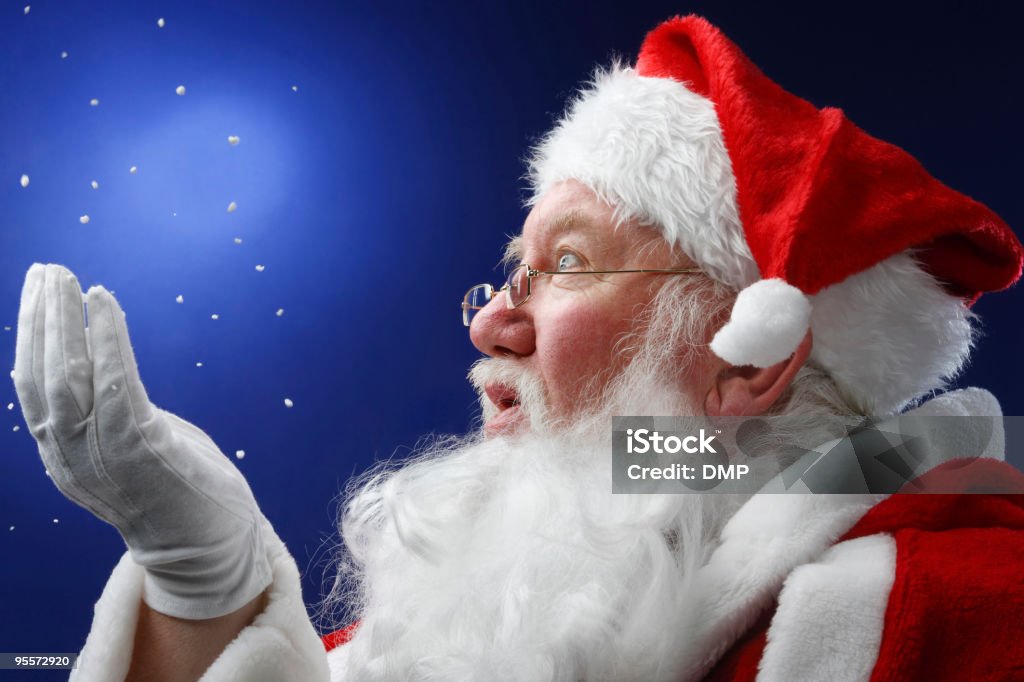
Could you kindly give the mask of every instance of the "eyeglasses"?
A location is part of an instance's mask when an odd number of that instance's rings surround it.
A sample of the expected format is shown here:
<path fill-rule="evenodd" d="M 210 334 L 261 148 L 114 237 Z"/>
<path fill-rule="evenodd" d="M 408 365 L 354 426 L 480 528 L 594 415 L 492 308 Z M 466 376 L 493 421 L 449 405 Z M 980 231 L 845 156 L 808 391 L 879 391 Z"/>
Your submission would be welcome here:
<path fill-rule="evenodd" d="M 509 273 L 504 286 L 497 290 L 490 284 L 486 283 L 476 285 L 468 290 L 461 305 L 464 326 L 469 327 L 476 312 L 484 308 L 494 297 L 496 293 L 506 292 L 506 308 L 510 310 L 523 305 L 532 295 L 532 279 L 545 275 L 596 275 L 626 273 L 683 274 L 700 272 L 700 268 L 670 269 L 643 269 L 584 271 L 540 271 L 532 269 L 528 264 L 523 263 Z"/>

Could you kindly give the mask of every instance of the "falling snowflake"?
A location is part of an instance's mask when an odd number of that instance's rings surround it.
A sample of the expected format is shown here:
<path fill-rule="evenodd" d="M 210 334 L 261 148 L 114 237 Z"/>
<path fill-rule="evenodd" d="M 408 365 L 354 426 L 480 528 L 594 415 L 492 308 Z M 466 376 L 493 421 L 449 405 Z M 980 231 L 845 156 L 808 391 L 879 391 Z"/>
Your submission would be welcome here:
<path fill-rule="evenodd" d="M 237 209 L 237 205 L 235 201 L 231 201 L 228 206 L 227 208 L 227 212 L 231 213 L 236 211 Z"/>
<path fill-rule="evenodd" d="M 180 304 L 183 303 L 183 295 L 180 294 L 176 296 L 175 301 Z"/>
<path fill-rule="evenodd" d="M 196 367 L 202 367 L 203 365 L 204 364 L 200 361 L 198 362 L 196 362 Z"/>
<path fill-rule="evenodd" d="M 278 308 L 275 314 L 279 317 L 283 316 L 284 312 L 284 309 L 282 308 Z"/>
<path fill-rule="evenodd" d="M 69 56 L 67 51 L 62 51 L 60 57 L 61 55 L 61 59 L 65 59 Z"/>
<path fill-rule="evenodd" d="M 137 166 L 131 166 L 129 170 L 130 174 L 136 174 L 138 169 L 137 170 Z"/>
<path fill-rule="evenodd" d="M 97 107 L 100 103 L 98 98 L 92 98 L 90 101 L 90 105 L 94 107 Z"/>
<path fill-rule="evenodd" d="M 246 454 L 244 450 L 237 450 L 235 454 L 236 458 L 240 460 L 244 458 Z"/>
<path fill-rule="evenodd" d="M 14 425 L 12 430 L 14 431 L 12 432 L 16 432 L 20 430 L 20 425 Z"/>
<path fill-rule="evenodd" d="M 95 190 L 99 188 L 99 184 L 97 180 L 92 180 L 90 184 L 93 190 L 94 189 Z"/>
<path fill-rule="evenodd" d="M 219 318 L 219 314 L 215 313 L 213 314 L 211 314 L 211 319 L 216 320 L 220 319 Z"/>
<path fill-rule="evenodd" d="M 80 223 L 84 225 L 84 224 L 88 224 L 90 221 L 90 217 L 87 215 L 81 215 L 79 219 Z"/>
<path fill-rule="evenodd" d="M 287 408 L 292 408 L 294 404 L 292 400 L 289 398 L 284 398 L 284 403 Z"/>
<path fill-rule="evenodd" d="M 54 518 L 53 521 L 54 524 L 58 524 L 59 523 L 59 519 L 58 518 Z"/>
<path fill-rule="evenodd" d="M 263 272 L 265 268 L 265 266 L 261 264 L 259 264 L 255 266 L 256 271 L 259 272 Z"/>
<path fill-rule="evenodd" d="M 180 85 L 176 87 L 175 91 L 177 95 L 181 96 L 185 95 L 186 91 L 186 89 L 184 85 Z"/>
<path fill-rule="evenodd" d="M 27 174 L 23 174 L 20 179 L 20 183 L 23 188 L 27 188 L 28 187 L 30 183 L 30 179 L 28 175 Z"/>
<path fill-rule="evenodd" d="M 239 137 L 235 135 L 230 135 L 227 139 L 230 145 L 238 145 L 240 141 Z"/>
<path fill-rule="evenodd" d="M 297 92 L 298 90 L 298 86 L 296 85 L 292 85 L 291 88 L 294 91 L 292 92 Z"/>
<path fill-rule="evenodd" d="M 160 17 L 162 18 L 158 18 L 157 22 L 157 26 L 162 29 L 165 25 L 165 21 L 164 18 Z"/>
<path fill-rule="evenodd" d="M 234 239 L 234 243 L 237 244 L 242 244 L 243 242 L 242 238 L 238 237 L 235 237 Z"/>
<path fill-rule="evenodd" d="M 7 408 L 9 410 L 13 410 L 14 405 L 12 401 L 11 403 L 8 403 Z"/>
<path fill-rule="evenodd" d="M 30 5 L 26 5 L 24 8 L 24 14 L 27 15 L 30 13 L 31 7 Z"/>

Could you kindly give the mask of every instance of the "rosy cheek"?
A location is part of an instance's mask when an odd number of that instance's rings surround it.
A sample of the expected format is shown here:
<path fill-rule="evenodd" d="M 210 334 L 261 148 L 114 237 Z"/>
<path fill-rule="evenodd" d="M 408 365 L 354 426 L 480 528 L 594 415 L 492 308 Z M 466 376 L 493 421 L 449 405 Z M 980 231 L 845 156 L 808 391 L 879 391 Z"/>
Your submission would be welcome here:
<path fill-rule="evenodd" d="M 541 319 L 536 320 L 537 339 L 536 354 L 551 398 L 557 407 L 578 400 L 574 393 L 580 383 L 607 369 L 612 357 L 612 347 L 623 331 L 621 322 L 600 309 L 578 306 L 545 320 Z"/>

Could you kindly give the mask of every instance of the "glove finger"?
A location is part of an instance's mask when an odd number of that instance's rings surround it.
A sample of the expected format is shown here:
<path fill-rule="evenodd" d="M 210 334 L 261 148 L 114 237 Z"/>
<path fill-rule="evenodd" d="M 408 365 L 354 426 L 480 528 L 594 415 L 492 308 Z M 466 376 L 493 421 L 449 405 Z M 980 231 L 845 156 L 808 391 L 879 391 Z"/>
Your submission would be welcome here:
<path fill-rule="evenodd" d="M 92 369 L 86 346 L 82 296 L 77 280 L 71 272 L 58 265 L 46 265 L 44 290 L 46 317 L 45 325 L 46 337 L 44 355 L 46 384 L 45 393 L 51 421 L 57 431 L 62 432 L 81 424 L 92 411 Z"/>
<path fill-rule="evenodd" d="M 26 275 L 22 291 L 18 321 L 14 375 L 15 387 L 26 422 L 34 435 L 45 422 L 48 415 L 44 395 L 44 331 L 45 313 L 43 295 L 45 268 L 42 264 L 34 263 Z"/>
<path fill-rule="evenodd" d="M 105 406 L 117 412 L 127 396 L 131 413 L 115 415 L 121 419 L 131 418 L 137 426 L 143 426 L 153 419 L 154 411 L 140 379 L 134 354 L 129 339 L 124 313 L 114 297 L 102 286 L 93 286 L 87 293 L 87 304 L 89 312 L 88 336 L 93 357 L 94 406 L 99 417 Z"/>

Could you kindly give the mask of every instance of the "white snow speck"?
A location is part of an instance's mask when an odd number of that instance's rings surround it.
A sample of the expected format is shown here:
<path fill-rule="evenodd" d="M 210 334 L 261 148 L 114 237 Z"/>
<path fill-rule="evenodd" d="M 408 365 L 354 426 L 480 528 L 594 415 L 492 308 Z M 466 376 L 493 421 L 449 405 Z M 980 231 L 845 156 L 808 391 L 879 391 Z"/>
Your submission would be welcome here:
<path fill-rule="evenodd" d="M 116 384 L 112 384 L 110 388 L 111 391 L 115 391 L 115 393 L 118 389 L 118 387 Z"/>
<path fill-rule="evenodd" d="M 234 239 L 234 243 L 237 244 L 242 244 L 243 242 L 242 238 L 238 237 L 235 237 Z"/>
<path fill-rule="evenodd" d="M 291 88 L 294 91 L 292 92 L 297 92 L 298 90 L 298 86 L 296 85 L 292 85 Z"/>
<path fill-rule="evenodd" d="M 58 518 L 54 518 L 53 521 L 54 524 L 58 524 L 59 523 L 59 519 Z"/>
<path fill-rule="evenodd" d="M 4 330 L 7 331 L 11 331 L 12 328 L 9 326 L 4 326 Z"/>
<path fill-rule="evenodd" d="M 12 431 L 15 432 L 19 431 L 20 429 L 20 425 L 14 425 Z"/>
<path fill-rule="evenodd" d="M 13 525 L 9 527 L 9 531 L 13 531 L 15 530 L 15 526 Z"/>
<path fill-rule="evenodd" d="M 198 362 L 196 362 L 196 367 L 202 367 L 203 365 L 204 364 L 200 361 Z"/>
<path fill-rule="evenodd" d="M 91 106 L 96 107 L 97 107 L 100 103 L 98 98 L 92 98 L 89 102 Z"/>
<path fill-rule="evenodd" d="M 292 408 L 294 404 L 292 400 L 289 398 L 284 398 L 284 403 L 287 408 Z"/>
<path fill-rule="evenodd" d="M 20 179 L 20 183 L 23 188 L 24 188 L 28 187 L 30 183 L 30 179 L 28 175 L 27 174 L 23 174 Z"/>
<path fill-rule="evenodd" d="M 9 410 L 13 410 L 14 405 L 12 401 L 11 403 L 8 403 L 7 408 Z"/>
<path fill-rule="evenodd" d="M 165 25 L 165 19 L 161 17 L 162 18 L 158 18 L 157 22 L 157 26 L 162 29 Z"/>
<path fill-rule="evenodd" d="M 235 135 L 231 135 L 227 137 L 227 141 L 228 141 L 230 145 L 238 145 L 240 141 L 239 137 Z"/>
<path fill-rule="evenodd" d="M 228 206 L 227 208 L 227 212 L 231 213 L 236 211 L 237 210 L 237 206 L 236 202 L 232 201 L 231 201 Z"/>
<path fill-rule="evenodd" d="M 177 95 L 181 96 L 185 95 L 186 91 L 186 89 L 184 85 L 180 85 L 176 87 L 175 91 Z"/>
<path fill-rule="evenodd" d="M 219 314 L 215 313 L 213 314 L 211 314 L 211 319 L 216 320 L 220 319 L 219 318 Z"/>
<path fill-rule="evenodd" d="M 284 312 L 284 309 L 282 308 L 278 308 L 276 312 L 276 316 L 279 317 L 283 316 Z"/>
<path fill-rule="evenodd" d="M 61 59 L 65 59 L 69 56 L 67 51 L 62 51 L 60 57 L 61 55 Z"/>
<path fill-rule="evenodd" d="M 84 224 L 88 224 L 90 221 L 90 217 L 87 215 L 81 215 L 79 219 L 80 223 L 84 225 Z"/>
<path fill-rule="evenodd" d="M 240 460 L 244 458 L 246 454 L 244 450 L 237 450 L 235 454 L 236 458 Z"/>
<path fill-rule="evenodd" d="M 10 373 L 10 378 L 13 379 L 14 379 L 15 374 L 14 370 L 11 370 Z"/>
<path fill-rule="evenodd" d="M 180 294 L 176 296 L 175 301 L 180 304 L 183 303 L 183 295 Z"/>
<path fill-rule="evenodd" d="M 136 174 L 138 169 L 137 170 L 137 166 L 131 166 L 129 170 L 130 174 Z"/>
<path fill-rule="evenodd" d="M 30 13 L 31 7 L 30 5 L 26 5 L 24 8 L 24 14 L 27 15 Z"/>
<path fill-rule="evenodd" d="M 263 272 L 265 268 L 265 266 L 261 264 L 259 264 L 255 266 L 256 271 L 259 272 Z"/>
<path fill-rule="evenodd" d="M 95 190 L 99 188 L 99 184 L 97 180 L 92 180 L 90 183 L 91 187 Z"/>

